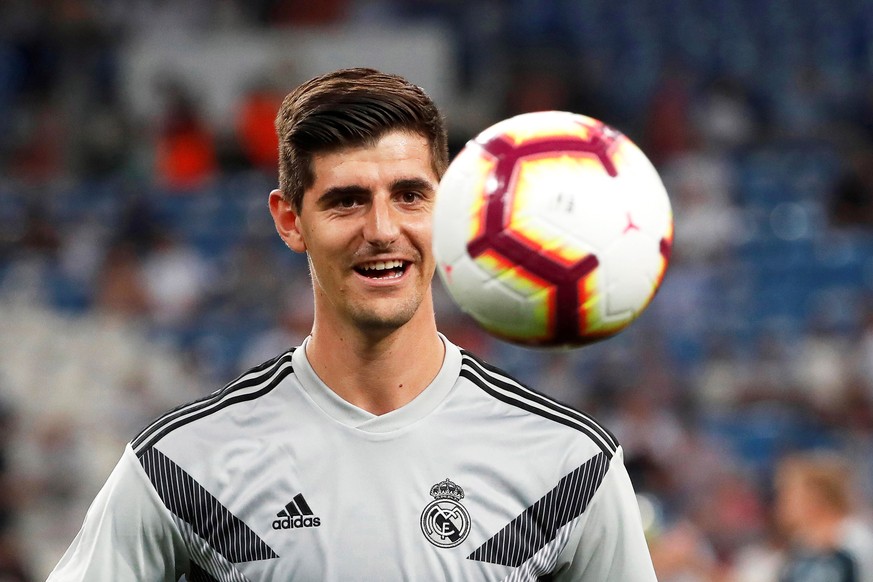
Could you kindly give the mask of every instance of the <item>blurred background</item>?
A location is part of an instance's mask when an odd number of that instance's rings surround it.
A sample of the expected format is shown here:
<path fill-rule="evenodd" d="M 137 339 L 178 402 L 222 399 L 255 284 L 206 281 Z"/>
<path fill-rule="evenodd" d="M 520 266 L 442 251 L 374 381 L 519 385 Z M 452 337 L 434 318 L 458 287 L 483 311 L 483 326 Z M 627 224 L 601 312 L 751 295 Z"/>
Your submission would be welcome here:
<path fill-rule="evenodd" d="M 0 3 L 0 581 L 43 580 L 78 531 L 88 505 L 137 429 L 164 410 L 217 389 L 244 370 L 298 343 L 310 329 L 311 293 L 304 259 L 282 246 L 268 216 L 267 195 L 277 182 L 273 119 L 281 98 L 302 80 L 334 68 L 364 64 L 404 75 L 425 88 L 448 115 L 453 152 L 486 126 L 515 113 L 547 109 L 571 110 L 602 119 L 634 139 L 658 166 L 671 195 L 676 223 L 674 255 L 662 289 L 643 317 L 615 339 L 574 352 L 548 353 L 521 350 L 485 336 L 454 308 L 437 283 L 438 322 L 447 336 L 541 390 L 594 414 L 617 434 L 637 488 L 661 580 L 773 580 L 792 539 L 776 514 L 775 469 L 785 454 L 827 450 L 848 463 L 854 515 L 867 520 L 873 493 L 873 2 L 864 0 L 248 0 L 5 0 Z"/>

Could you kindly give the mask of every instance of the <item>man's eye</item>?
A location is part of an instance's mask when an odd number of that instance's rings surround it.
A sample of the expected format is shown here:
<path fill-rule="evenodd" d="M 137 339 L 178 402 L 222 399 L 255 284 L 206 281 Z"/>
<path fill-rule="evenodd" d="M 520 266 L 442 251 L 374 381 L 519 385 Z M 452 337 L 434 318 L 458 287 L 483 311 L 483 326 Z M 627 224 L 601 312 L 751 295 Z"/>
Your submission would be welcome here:
<path fill-rule="evenodd" d="M 344 208 L 351 208 L 356 205 L 357 201 L 354 197 L 346 197 L 340 198 L 337 202 L 337 206 Z"/>
<path fill-rule="evenodd" d="M 402 193 L 401 198 L 404 203 L 413 203 L 419 200 L 422 196 L 417 192 L 412 191 L 409 191 Z"/>

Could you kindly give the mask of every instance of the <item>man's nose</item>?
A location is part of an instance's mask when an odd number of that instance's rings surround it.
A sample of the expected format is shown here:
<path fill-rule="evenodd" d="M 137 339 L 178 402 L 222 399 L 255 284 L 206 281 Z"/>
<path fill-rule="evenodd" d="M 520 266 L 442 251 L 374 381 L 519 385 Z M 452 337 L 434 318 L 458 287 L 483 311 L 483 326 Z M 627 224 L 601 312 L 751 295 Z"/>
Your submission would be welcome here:
<path fill-rule="evenodd" d="M 400 231 L 397 219 L 396 209 L 392 208 L 389 200 L 385 200 L 375 197 L 372 202 L 367 215 L 364 230 L 364 238 L 372 244 L 379 246 L 384 246 L 393 242 L 398 236 Z"/>

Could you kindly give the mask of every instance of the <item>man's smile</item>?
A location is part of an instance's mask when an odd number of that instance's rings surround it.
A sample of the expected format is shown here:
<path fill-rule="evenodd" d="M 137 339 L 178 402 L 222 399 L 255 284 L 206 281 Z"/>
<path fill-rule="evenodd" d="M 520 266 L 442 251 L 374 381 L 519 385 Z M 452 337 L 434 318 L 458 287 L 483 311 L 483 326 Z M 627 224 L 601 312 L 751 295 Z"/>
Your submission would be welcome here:
<path fill-rule="evenodd" d="M 379 260 L 363 263 L 358 265 L 354 268 L 356 272 L 365 277 L 373 279 L 395 279 L 400 277 L 405 273 L 410 263 L 397 259 Z"/>

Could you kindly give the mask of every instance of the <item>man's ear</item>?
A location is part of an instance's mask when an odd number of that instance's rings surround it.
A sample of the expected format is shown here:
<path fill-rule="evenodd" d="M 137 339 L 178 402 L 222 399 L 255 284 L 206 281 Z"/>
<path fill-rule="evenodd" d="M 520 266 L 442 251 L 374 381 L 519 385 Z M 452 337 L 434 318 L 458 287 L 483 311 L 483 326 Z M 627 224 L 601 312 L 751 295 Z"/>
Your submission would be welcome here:
<path fill-rule="evenodd" d="M 306 245 L 300 230 L 299 215 L 295 212 L 291 203 L 287 201 L 280 190 L 276 189 L 271 192 L 269 198 L 269 208 L 274 221 L 275 227 L 279 235 L 289 248 L 296 252 L 306 252 Z"/>

